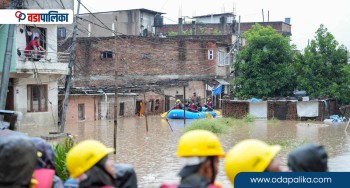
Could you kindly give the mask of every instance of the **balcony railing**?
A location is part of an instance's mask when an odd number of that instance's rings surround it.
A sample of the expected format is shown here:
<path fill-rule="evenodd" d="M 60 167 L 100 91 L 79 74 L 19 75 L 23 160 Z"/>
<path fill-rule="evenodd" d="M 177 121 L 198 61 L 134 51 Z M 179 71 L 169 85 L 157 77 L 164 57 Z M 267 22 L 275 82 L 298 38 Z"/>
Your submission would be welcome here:
<path fill-rule="evenodd" d="M 29 51 L 25 50 L 17 50 L 17 57 L 18 61 L 24 61 L 22 62 L 31 61 L 37 61 L 45 63 L 69 63 L 69 53 L 61 52 L 55 52 L 39 51 L 33 50 Z"/>

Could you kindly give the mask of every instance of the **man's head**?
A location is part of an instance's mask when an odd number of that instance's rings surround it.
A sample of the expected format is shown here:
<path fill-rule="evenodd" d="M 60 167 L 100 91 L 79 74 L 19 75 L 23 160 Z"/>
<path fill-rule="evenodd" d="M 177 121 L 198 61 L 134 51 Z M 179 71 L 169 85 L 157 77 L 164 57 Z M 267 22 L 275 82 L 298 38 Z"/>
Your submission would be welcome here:
<path fill-rule="evenodd" d="M 76 145 L 71 149 L 69 151 L 67 154 L 66 161 L 67 169 L 70 174 L 71 178 L 76 178 L 80 176 L 92 167 L 96 165 L 100 160 L 104 158 L 110 153 L 114 151 L 114 149 L 112 148 L 107 148 L 105 145 L 98 141 L 94 140 L 86 140 L 81 142 Z"/>
<path fill-rule="evenodd" d="M 326 172 L 328 171 L 328 167 L 327 163 L 328 161 L 328 157 L 327 153 L 322 145 L 314 144 L 306 144 L 304 145 L 299 147 L 290 152 L 288 156 L 288 166 L 292 171 L 297 172 Z"/>
<path fill-rule="evenodd" d="M 35 42 L 36 41 L 39 41 L 39 37 L 34 37 Z"/>
<path fill-rule="evenodd" d="M 279 152 L 281 148 L 279 145 L 269 145 L 262 141 L 254 139 L 248 139 L 240 142 L 233 147 L 228 153 L 225 159 L 225 165 L 224 163 L 226 173 L 233 186 L 235 176 L 241 172 L 262 172 L 266 171 L 271 172 L 276 172 L 287 171 L 280 166 L 279 158 L 276 158 L 276 156 Z"/>
<path fill-rule="evenodd" d="M 196 173 L 206 178 L 213 183 L 218 172 L 218 157 L 224 157 L 225 154 L 217 137 L 214 133 L 204 130 L 194 130 L 186 133 L 179 140 L 177 152 L 177 156 L 182 157 L 183 162 L 184 166 L 179 175 L 183 178 Z"/>
<path fill-rule="evenodd" d="M 37 150 L 33 144 L 28 137 L 24 136 L 16 135 L 5 137 L 0 137 L 0 184 L 5 187 L 23 187 L 27 186 L 29 187 L 31 180 L 35 167 L 37 160 Z"/>

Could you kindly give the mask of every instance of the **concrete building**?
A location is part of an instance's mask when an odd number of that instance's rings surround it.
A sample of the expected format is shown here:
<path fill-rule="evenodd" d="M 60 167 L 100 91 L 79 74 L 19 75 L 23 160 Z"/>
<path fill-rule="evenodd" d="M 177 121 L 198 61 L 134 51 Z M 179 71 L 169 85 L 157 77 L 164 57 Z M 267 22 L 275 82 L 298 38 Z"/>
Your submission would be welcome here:
<path fill-rule="evenodd" d="M 142 8 L 143 9 L 119 10 L 118 11 L 100 12 L 94 13 L 93 15 L 89 13 L 83 14 L 79 14 L 79 28 L 78 32 L 77 37 L 106 37 L 113 36 L 116 28 L 118 35 L 120 35 L 150 36 L 155 34 L 154 22 L 156 15 L 160 15 L 164 13 Z M 73 29 L 73 25 L 60 25 L 59 28 L 61 34 L 58 35 L 59 39 L 64 39 L 69 37 L 72 33 Z M 163 22 L 161 16 L 159 21 Z M 102 20 L 103 24 L 100 22 Z"/>
<path fill-rule="evenodd" d="M 57 125 L 58 119 L 58 80 L 65 74 L 67 74 L 68 66 L 68 60 L 69 54 L 65 52 L 57 52 L 57 25 L 42 24 L 38 25 L 16 25 L 14 36 L 14 46 L 11 66 L 9 87 L 8 89 L 6 109 L 23 112 L 24 117 L 20 125 L 33 125 L 37 126 L 46 125 Z M 55 1 L 35 0 L 36 1 L 28 0 L 23 2 L 24 8 L 29 9 L 39 9 L 43 8 L 54 9 L 62 9 L 62 5 L 67 9 L 73 9 L 73 0 L 63 0 L 59 3 Z M 47 51 L 36 53 L 34 52 L 24 53 L 25 46 L 35 37 L 39 37 L 41 46 Z M 0 35 L 1 41 L 6 41 L 8 34 L 8 25 L 0 25 Z M 0 43 L 0 68 L 2 72 L 6 42 Z"/>
<path fill-rule="evenodd" d="M 228 23 L 233 23 L 231 22 L 235 21 L 235 15 L 232 13 L 223 13 L 219 14 L 213 14 L 197 16 L 194 16 L 193 19 L 195 19 L 197 23 L 221 23 L 223 21 L 222 18 L 225 18 L 225 22 Z"/>

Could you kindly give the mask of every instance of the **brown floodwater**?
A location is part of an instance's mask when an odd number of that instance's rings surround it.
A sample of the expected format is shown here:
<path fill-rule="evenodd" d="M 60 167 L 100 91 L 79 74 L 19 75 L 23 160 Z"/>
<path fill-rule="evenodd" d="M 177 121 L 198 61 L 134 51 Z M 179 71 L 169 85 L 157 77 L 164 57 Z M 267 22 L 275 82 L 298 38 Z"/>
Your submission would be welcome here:
<path fill-rule="evenodd" d="M 118 119 L 117 140 L 117 155 L 113 157 L 117 163 L 128 163 L 133 165 L 137 173 L 139 187 L 159 187 L 162 182 L 179 182 L 177 175 L 181 168 L 179 160 L 175 155 L 178 140 L 183 133 L 184 124 L 182 120 L 170 120 L 171 128 L 166 121 L 158 116 L 148 116 L 148 132 L 146 132 L 146 127 L 145 118 L 122 118 Z M 249 138 L 254 138 L 263 140 L 271 144 L 280 144 L 283 148 L 279 155 L 284 165 L 286 164 L 286 157 L 288 152 L 299 145 L 309 142 L 319 143 L 324 145 L 329 155 L 329 166 L 331 171 L 350 171 L 350 140 L 349 133 L 344 132 L 345 124 L 337 125 L 326 125 L 321 122 L 272 121 L 260 120 L 254 122 L 235 125 L 224 134 L 220 134 L 219 137 L 226 152 L 235 144 L 241 140 Z M 67 124 L 66 131 L 76 135 L 78 140 L 93 139 L 99 140 L 111 148 L 113 145 L 113 120 L 106 121 L 84 122 L 68 125 Z M 26 127 L 22 126 L 19 130 L 27 133 L 31 136 L 47 135 L 49 131 L 56 131 L 58 128 L 50 127 Z M 230 187 L 230 183 L 227 179 L 223 170 L 223 161 L 220 161 L 220 171 L 216 179 L 226 187 Z M 192 121 L 187 120 L 187 125 Z"/>

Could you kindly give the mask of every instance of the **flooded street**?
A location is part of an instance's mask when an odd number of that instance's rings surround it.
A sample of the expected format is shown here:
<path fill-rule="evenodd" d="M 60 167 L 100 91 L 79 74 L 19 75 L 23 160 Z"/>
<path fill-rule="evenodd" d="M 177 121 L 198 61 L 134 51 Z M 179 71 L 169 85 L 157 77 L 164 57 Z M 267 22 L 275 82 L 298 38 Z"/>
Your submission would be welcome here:
<path fill-rule="evenodd" d="M 179 180 L 176 175 L 180 170 L 181 166 L 178 159 L 175 155 L 178 140 L 182 133 L 184 127 L 183 120 L 170 120 L 171 129 L 166 120 L 160 118 L 160 116 L 148 116 L 148 132 L 146 132 L 145 118 L 118 118 L 117 149 L 116 162 L 121 163 L 129 163 L 134 166 L 138 176 L 139 187 L 157 187 L 164 182 L 178 182 Z M 279 144 L 284 148 L 280 154 L 283 163 L 286 164 L 286 156 L 288 152 L 295 147 L 304 143 L 311 142 L 319 143 L 324 145 L 329 155 L 329 166 L 331 171 L 350 171 L 350 140 L 349 133 L 344 132 L 345 124 L 337 126 L 313 122 L 277 121 L 256 120 L 255 122 L 232 126 L 226 134 L 219 135 L 221 141 L 225 151 L 228 151 L 231 147 L 242 139 L 251 138 L 261 139 L 271 144 Z M 108 121 L 84 122 L 77 124 L 67 126 L 65 131 L 77 136 L 78 140 L 91 139 L 96 139 L 101 141 L 111 148 L 113 145 L 113 120 Z M 47 127 L 20 127 L 20 131 L 27 132 L 30 136 L 47 135 L 49 131 L 57 131 L 53 128 Z M 223 171 L 223 160 L 220 163 L 220 173 L 217 179 L 220 182 L 226 187 L 231 187 Z M 188 119 L 186 123 L 191 123 Z"/>

